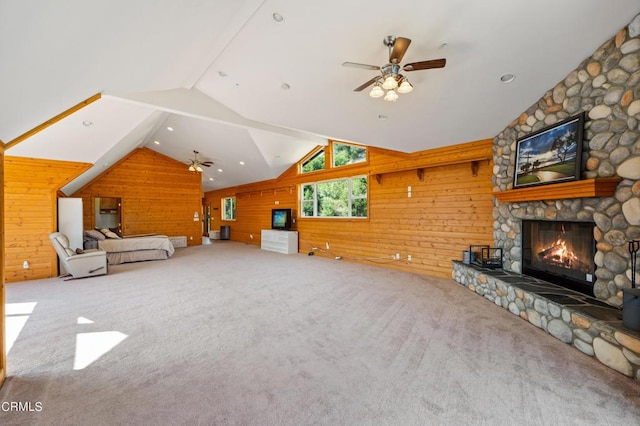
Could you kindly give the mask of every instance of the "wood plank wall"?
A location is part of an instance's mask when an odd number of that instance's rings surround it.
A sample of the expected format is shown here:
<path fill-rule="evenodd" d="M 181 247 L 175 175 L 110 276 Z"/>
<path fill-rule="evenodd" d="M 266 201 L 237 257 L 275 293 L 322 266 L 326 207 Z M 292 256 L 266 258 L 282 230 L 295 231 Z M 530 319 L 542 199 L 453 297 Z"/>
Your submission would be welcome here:
<path fill-rule="evenodd" d="M 5 237 L 4 226 L 4 216 L 0 214 L 0 387 L 2 386 L 7 376 L 6 355 L 6 332 L 5 291 L 5 281 L 4 277 L 5 273 L 5 254 L 4 241 Z M 5 146 L 0 139 L 0 212 L 4 212 L 4 188 L 5 184 L 4 165 L 4 154 Z"/>
<path fill-rule="evenodd" d="M 122 208 L 122 231 L 125 236 L 150 233 L 157 233 L 172 236 L 187 236 L 187 245 L 198 245 L 202 243 L 202 207 L 201 174 L 188 171 L 187 165 L 147 148 L 138 148 L 71 196 L 83 198 L 83 219 L 86 229 L 95 227 L 94 205 L 93 198 L 98 197 L 110 197 L 121 198 Z M 199 220 L 194 222 L 194 212 L 198 212 Z"/>
<path fill-rule="evenodd" d="M 88 169 L 91 165 L 86 163 L 46 160 L 7 156 L 4 161 L 4 218 L 5 282 L 13 282 L 57 276 L 57 260 L 55 252 L 48 238 L 49 234 L 57 229 L 57 190 Z M 23 261 L 29 261 L 29 269 L 23 269 Z"/>
<path fill-rule="evenodd" d="M 445 148 L 409 154 L 368 147 L 368 162 L 363 164 L 298 175 L 295 165 L 277 179 L 213 191 L 205 193 L 205 199 L 212 207 L 212 229 L 217 229 L 222 225 L 229 225 L 231 240 L 260 245 L 260 230 L 270 228 L 270 212 L 272 208 L 291 208 L 299 214 L 298 195 L 299 185 L 303 183 L 364 174 L 369 175 L 369 218 L 359 219 L 296 218 L 300 253 L 308 253 L 314 246 L 324 250 L 328 241 L 330 251 L 316 250 L 315 255 L 330 257 L 341 256 L 343 260 L 366 263 L 442 277 L 451 277 L 451 259 L 462 259 L 462 252 L 471 244 L 493 244 L 492 189 L 492 140 L 489 139 Z M 221 221 L 221 198 L 236 195 L 237 211 L 235 221 Z M 390 256 L 399 252 L 403 260 L 395 261 Z M 412 190 L 412 197 L 408 197 L 408 185 Z M 405 260 L 408 254 L 412 256 L 411 263 Z"/>

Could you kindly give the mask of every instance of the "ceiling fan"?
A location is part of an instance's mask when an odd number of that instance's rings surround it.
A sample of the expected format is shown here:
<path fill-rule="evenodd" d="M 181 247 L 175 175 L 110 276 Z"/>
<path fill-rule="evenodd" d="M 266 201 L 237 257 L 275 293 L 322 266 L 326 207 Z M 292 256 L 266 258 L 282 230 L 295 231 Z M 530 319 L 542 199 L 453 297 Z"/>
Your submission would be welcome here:
<path fill-rule="evenodd" d="M 363 69 L 380 71 L 380 75 L 376 76 L 355 89 L 354 92 L 359 92 L 373 84 L 374 86 L 369 94 L 371 97 L 376 98 L 384 96 L 385 101 L 395 102 L 398 98 L 398 93 L 408 93 L 412 91 L 413 87 L 406 77 L 401 74 L 400 71 L 408 72 L 422 70 L 437 68 L 443 68 L 446 64 L 446 58 L 422 61 L 405 64 L 401 68 L 400 63 L 412 40 L 403 37 L 387 36 L 383 41 L 384 45 L 388 47 L 389 53 L 389 61 L 386 65 L 380 66 L 349 62 L 343 62 L 343 66 Z"/>
<path fill-rule="evenodd" d="M 207 161 L 201 162 L 203 161 L 198 160 L 198 156 L 199 152 L 195 150 L 194 151 L 194 159 L 189 160 L 189 166 L 188 170 L 191 171 L 202 172 L 203 170 L 201 166 L 208 167 L 209 167 L 214 164 L 212 161 Z"/>

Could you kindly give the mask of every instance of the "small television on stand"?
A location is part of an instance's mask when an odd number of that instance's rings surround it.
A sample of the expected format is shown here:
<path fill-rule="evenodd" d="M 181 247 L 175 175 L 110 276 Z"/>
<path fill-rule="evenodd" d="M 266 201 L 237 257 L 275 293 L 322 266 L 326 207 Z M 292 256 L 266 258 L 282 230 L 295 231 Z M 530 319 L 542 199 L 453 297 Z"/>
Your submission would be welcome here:
<path fill-rule="evenodd" d="M 272 209 L 271 221 L 271 225 L 272 229 L 277 230 L 287 230 L 287 231 L 292 229 L 292 210 L 289 208 L 281 208 L 279 209 Z"/>

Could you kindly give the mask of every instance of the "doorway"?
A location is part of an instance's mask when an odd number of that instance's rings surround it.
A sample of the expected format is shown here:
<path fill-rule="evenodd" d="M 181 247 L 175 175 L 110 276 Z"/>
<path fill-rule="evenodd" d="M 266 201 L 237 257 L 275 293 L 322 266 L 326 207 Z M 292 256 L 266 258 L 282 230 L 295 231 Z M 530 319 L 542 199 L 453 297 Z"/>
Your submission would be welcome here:
<path fill-rule="evenodd" d="M 121 198 L 115 197 L 94 197 L 94 223 L 95 228 L 101 229 L 105 228 L 113 230 L 115 228 L 118 234 L 122 236 L 121 205 Z"/>

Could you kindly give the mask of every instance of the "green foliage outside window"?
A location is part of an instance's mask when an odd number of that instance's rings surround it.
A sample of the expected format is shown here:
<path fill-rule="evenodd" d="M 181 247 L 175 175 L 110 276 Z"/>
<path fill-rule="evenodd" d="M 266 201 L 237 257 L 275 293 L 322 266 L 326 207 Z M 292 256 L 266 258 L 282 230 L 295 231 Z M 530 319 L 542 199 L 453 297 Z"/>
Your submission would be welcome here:
<path fill-rule="evenodd" d="M 302 173 L 305 173 L 318 170 L 323 170 L 325 167 L 325 153 L 324 149 L 319 151 L 309 159 L 302 164 Z"/>
<path fill-rule="evenodd" d="M 367 177 L 356 177 L 347 179 L 327 181 L 306 184 L 302 185 L 302 194 L 301 207 L 303 217 L 367 217 Z"/>
<path fill-rule="evenodd" d="M 366 148 L 354 145 L 344 144 L 333 142 L 333 166 L 336 167 L 353 164 L 366 161 Z"/>
<path fill-rule="evenodd" d="M 223 198 L 222 203 L 222 207 L 223 211 L 222 220 L 236 220 L 236 197 L 226 197 L 228 198 Z"/>

